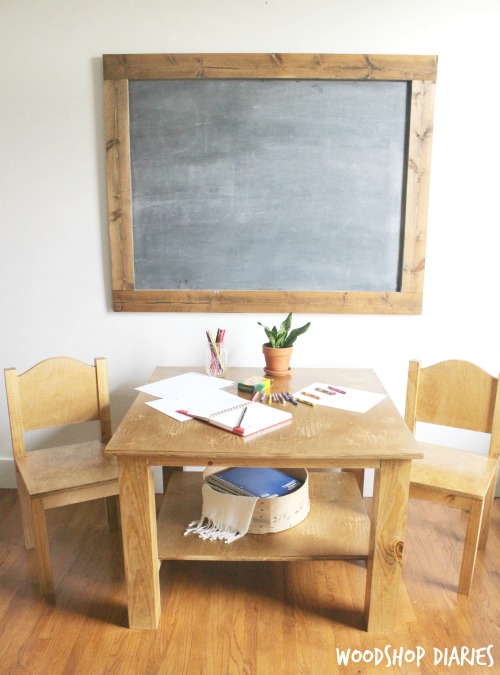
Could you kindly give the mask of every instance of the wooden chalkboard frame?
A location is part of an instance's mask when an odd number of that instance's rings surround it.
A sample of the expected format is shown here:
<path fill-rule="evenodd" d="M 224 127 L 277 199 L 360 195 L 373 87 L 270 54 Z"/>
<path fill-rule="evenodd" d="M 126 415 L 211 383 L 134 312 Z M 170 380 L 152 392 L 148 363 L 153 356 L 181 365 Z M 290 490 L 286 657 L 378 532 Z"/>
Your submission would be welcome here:
<path fill-rule="evenodd" d="M 261 312 L 384 314 L 420 314 L 422 310 L 426 238 L 437 56 L 273 54 L 150 54 L 146 55 L 103 55 L 107 174 L 113 305 L 114 311 L 207 312 Z M 210 289 L 188 290 L 139 290 L 135 289 L 134 270 L 129 105 L 129 80 L 197 79 L 201 78 L 272 79 L 325 79 L 403 81 L 408 82 L 411 90 L 404 231 L 401 278 L 401 290 L 396 292 L 350 291 L 325 292 L 321 291 L 216 290 Z"/>

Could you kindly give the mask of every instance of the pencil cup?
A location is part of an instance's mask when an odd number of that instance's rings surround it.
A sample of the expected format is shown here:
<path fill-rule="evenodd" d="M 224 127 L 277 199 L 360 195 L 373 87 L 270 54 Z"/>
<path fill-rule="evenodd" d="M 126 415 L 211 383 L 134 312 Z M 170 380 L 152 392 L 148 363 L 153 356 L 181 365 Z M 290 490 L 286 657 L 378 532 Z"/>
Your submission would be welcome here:
<path fill-rule="evenodd" d="M 227 345 L 224 343 L 208 343 L 205 348 L 205 367 L 207 375 L 211 376 L 222 377 L 224 376 L 227 368 Z"/>

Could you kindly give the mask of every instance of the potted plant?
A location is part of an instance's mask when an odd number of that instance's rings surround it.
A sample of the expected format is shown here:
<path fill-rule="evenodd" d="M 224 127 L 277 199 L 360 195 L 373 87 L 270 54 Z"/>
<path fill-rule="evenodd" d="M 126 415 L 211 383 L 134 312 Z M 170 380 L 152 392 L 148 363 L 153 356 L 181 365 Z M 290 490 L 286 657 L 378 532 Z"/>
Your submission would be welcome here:
<path fill-rule="evenodd" d="M 265 373 L 272 376 L 283 376 L 287 374 L 290 369 L 290 360 L 294 344 L 298 336 L 303 334 L 310 328 L 310 322 L 304 325 L 299 328 L 291 329 L 292 317 L 292 313 L 289 313 L 285 320 L 281 324 L 279 329 L 274 325 L 272 329 L 258 322 L 264 329 L 269 341 L 263 345 L 263 351 L 265 358 L 266 364 Z"/>

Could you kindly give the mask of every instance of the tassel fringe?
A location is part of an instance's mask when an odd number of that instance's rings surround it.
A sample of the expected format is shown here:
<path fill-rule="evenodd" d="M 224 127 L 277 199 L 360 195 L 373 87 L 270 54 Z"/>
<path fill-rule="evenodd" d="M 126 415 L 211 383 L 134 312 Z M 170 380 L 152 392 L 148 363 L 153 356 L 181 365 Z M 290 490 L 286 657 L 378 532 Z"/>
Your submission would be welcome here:
<path fill-rule="evenodd" d="M 196 534 L 201 539 L 214 541 L 221 540 L 228 544 L 244 536 L 244 534 L 242 534 L 234 528 L 223 524 L 214 522 L 212 519 L 204 517 L 200 520 L 191 522 L 188 526 L 184 533 L 185 536 L 191 533 Z"/>

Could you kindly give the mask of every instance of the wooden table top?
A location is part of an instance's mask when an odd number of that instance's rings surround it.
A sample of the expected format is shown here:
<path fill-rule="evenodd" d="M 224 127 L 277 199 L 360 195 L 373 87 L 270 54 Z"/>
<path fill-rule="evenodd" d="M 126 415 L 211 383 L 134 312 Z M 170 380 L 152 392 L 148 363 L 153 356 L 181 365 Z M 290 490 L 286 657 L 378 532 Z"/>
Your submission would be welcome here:
<path fill-rule="evenodd" d="M 289 405 L 285 408 L 293 414 L 292 421 L 246 438 L 242 438 L 198 420 L 180 422 L 144 404 L 155 397 L 140 392 L 106 447 L 106 454 L 121 457 L 145 457 L 151 465 L 182 466 L 256 466 L 295 467 L 306 466 L 311 468 L 332 467 L 379 467 L 380 460 L 420 458 L 414 438 L 388 395 L 366 413 L 351 412 L 324 406 Z M 304 369 L 291 369 L 289 377 L 273 379 L 272 390 L 295 392 L 315 381 L 380 393 L 386 393 L 374 371 L 370 369 Z M 248 399 L 249 395 L 237 393 L 237 382 L 254 375 L 263 375 L 258 368 L 232 368 L 227 371 L 227 379 L 235 382 L 225 390 Z M 155 381 L 193 371 L 204 372 L 201 368 L 177 367 L 157 367 L 149 381 Z"/>

